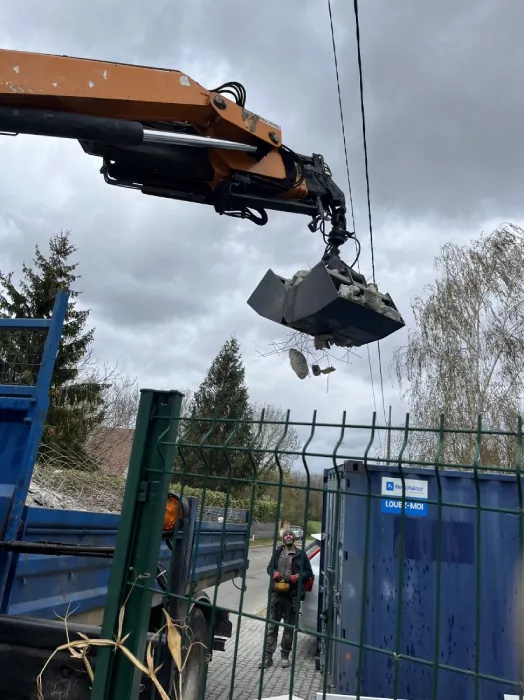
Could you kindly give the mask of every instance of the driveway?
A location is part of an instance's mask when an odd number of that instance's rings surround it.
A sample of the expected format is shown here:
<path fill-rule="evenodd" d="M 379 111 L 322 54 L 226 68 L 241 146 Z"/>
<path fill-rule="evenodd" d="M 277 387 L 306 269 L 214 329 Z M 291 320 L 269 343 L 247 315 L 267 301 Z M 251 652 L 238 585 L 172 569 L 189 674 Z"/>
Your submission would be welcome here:
<path fill-rule="evenodd" d="M 233 619 L 233 637 L 226 642 L 226 652 L 214 652 L 207 678 L 205 700 L 244 700 L 255 700 L 281 696 L 289 697 L 291 678 L 291 668 L 282 669 L 279 664 L 278 652 L 275 656 L 275 666 L 264 670 L 262 693 L 259 697 L 259 684 L 261 672 L 257 667 L 262 658 L 265 620 L 258 621 L 242 617 L 234 678 L 233 692 L 231 697 L 232 671 L 235 654 L 236 630 L 238 615 Z M 315 668 L 315 640 L 312 636 L 299 634 L 296 644 L 296 655 L 293 690 L 293 698 L 303 700 L 316 700 L 316 693 L 322 690 L 323 677 Z"/>
<path fill-rule="evenodd" d="M 266 609 L 267 605 L 269 579 L 266 570 L 272 551 L 272 546 L 255 547 L 250 547 L 249 558 L 250 564 L 246 578 L 247 589 L 244 596 L 242 611 L 249 614 L 256 614 Z M 217 605 L 222 606 L 235 611 L 239 611 L 240 592 L 236 586 L 241 586 L 242 578 L 233 581 L 229 581 L 219 585 L 217 600 Z M 214 587 L 205 590 L 209 597 L 213 601 Z"/>
<path fill-rule="evenodd" d="M 233 690 L 231 697 L 232 670 L 235 659 L 236 633 L 239 616 L 232 614 L 233 636 L 226 643 L 226 652 L 215 652 L 208 673 L 205 700 L 248 700 L 258 700 L 260 675 L 258 665 L 262 658 L 269 582 L 266 569 L 273 547 L 263 547 L 252 547 L 249 555 L 250 565 L 246 579 L 247 589 L 244 595 L 242 612 L 259 616 L 259 620 L 241 617 Z M 303 700 L 316 700 L 316 693 L 322 689 L 322 676 L 315 668 L 315 637 L 299 633 L 297 638 L 293 698 Z M 289 695 L 292 668 L 283 669 L 279 666 L 279 649 L 275 655 L 275 665 L 264 671 L 261 699 Z M 238 611 L 241 592 L 230 581 L 219 587 L 217 604 Z M 212 599 L 215 590 L 209 588 L 208 593 Z M 241 579 L 235 582 L 240 585 Z"/>

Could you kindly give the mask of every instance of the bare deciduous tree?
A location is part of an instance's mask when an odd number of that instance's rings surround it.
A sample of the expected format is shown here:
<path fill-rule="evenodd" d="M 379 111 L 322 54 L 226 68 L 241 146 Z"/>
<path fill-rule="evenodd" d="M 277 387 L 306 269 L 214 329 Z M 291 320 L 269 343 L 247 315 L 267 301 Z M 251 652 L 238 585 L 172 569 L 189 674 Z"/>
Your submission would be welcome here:
<path fill-rule="evenodd" d="M 304 520 L 307 526 L 308 520 L 321 520 L 323 505 L 323 479 L 322 474 L 310 473 L 308 478 L 304 470 L 293 470 L 285 479 L 286 484 L 283 490 L 282 495 L 281 517 L 285 520 L 289 520 L 293 524 L 304 527 Z"/>
<path fill-rule="evenodd" d="M 104 418 L 103 425 L 110 428 L 123 428 L 134 429 L 138 410 L 138 406 L 140 398 L 140 392 L 137 378 L 118 373 L 114 373 L 107 383 L 108 385 L 103 394 L 104 404 Z"/>
<path fill-rule="evenodd" d="M 277 450 L 280 466 L 285 473 L 289 473 L 297 457 L 294 455 L 282 453 L 297 451 L 301 444 L 297 432 L 293 426 L 285 426 L 286 411 L 280 407 L 267 403 L 254 403 L 253 408 L 253 415 L 255 420 L 260 420 L 263 410 L 264 414 L 260 434 L 254 446 L 255 448 L 264 451 L 258 453 L 260 461 L 257 466 L 258 479 L 263 480 L 279 472 L 275 456 L 275 450 Z M 259 424 L 255 423 L 253 427 L 255 436 L 259 430 Z"/>
<path fill-rule="evenodd" d="M 109 458 L 122 452 L 122 459 L 127 460 L 132 440 L 132 434 L 135 424 L 139 401 L 140 393 L 137 379 L 118 372 L 118 366 L 111 367 L 106 362 L 102 367 L 98 366 L 94 362 L 85 366 L 84 371 L 85 380 L 90 382 L 94 379 L 102 384 L 103 418 L 101 425 L 94 429 L 89 436 L 87 444 L 88 453 L 95 460 L 98 465 L 102 466 Z"/>
<path fill-rule="evenodd" d="M 438 427 L 441 412 L 445 414 L 446 426 L 456 428 L 475 428 L 479 414 L 486 429 L 507 430 L 515 428 L 517 416 L 521 411 L 524 386 L 524 230 L 508 223 L 462 247 L 452 242 L 444 245 L 435 260 L 436 278 L 412 304 L 417 329 L 410 331 L 407 345 L 396 352 L 393 364 L 416 425 Z M 486 465 L 510 466 L 515 460 L 509 441 L 501 437 L 494 436 L 482 439 L 481 462 Z M 467 435 L 447 441 L 445 459 L 462 464 L 471 464 L 476 435 Z M 419 459 L 433 459 L 436 440 L 419 433 L 411 439 L 411 452 Z"/>

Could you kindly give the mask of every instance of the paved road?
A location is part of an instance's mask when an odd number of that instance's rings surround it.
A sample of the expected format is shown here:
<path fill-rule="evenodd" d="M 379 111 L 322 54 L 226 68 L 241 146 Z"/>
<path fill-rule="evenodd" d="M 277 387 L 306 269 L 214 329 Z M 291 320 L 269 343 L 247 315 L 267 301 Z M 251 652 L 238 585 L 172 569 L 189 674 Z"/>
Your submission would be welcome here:
<path fill-rule="evenodd" d="M 272 550 L 272 546 L 252 547 L 249 554 L 250 565 L 246 577 L 246 590 L 244 596 L 242 611 L 249 614 L 256 614 L 267 607 L 268 585 L 268 579 L 266 569 Z M 242 582 L 241 578 L 234 581 L 229 581 L 220 585 L 218 591 L 217 604 L 235 611 L 239 611 L 240 591 L 234 584 L 240 587 Z M 205 591 L 213 601 L 214 587 Z"/>

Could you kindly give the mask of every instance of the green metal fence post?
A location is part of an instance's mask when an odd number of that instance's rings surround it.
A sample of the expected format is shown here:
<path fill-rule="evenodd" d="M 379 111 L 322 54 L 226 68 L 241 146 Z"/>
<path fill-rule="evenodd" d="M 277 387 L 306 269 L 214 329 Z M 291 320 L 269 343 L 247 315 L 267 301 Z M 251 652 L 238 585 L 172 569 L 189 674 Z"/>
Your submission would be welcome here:
<path fill-rule="evenodd" d="M 115 639 L 121 611 L 125 603 L 122 636 L 129 634 L 125 646 L 142 661 L 144 657 L 152 598 L 151 586 L 138 586 L 132 591 L 134 581 L 141 577 L 147 577 L 150 583 L 155 578 L 163 525 L 163 520 L 171 476 L 169 467 L 173 465 L 175 444 L 183 394 L 177 391 L 142 390 L 126 486 L 101 635 L 101 639 Z M 99 648 L 91 700 L 113 700 L 117 698 L 134 700 L 138 697 L 141 674 L 125 656 L 108 648 Z M 161 450 L 158 441 L 165 436 Z"/>

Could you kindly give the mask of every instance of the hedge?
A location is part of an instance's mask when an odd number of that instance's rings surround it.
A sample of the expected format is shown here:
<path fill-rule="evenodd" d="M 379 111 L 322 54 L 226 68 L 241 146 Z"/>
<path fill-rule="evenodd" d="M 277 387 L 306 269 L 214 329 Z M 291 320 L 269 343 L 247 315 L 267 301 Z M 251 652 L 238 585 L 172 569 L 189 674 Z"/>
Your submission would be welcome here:
<path fill-rule="evenodd" d="M 252 515 L 254 520 L 260 522 L 274 522 L 277 518 L 277 503 L 273 501 L 263 501 L 255 500 Z M 207 490 L 205 496 L 205 506 L 212 507 L 224 508 L 226 503 L 226 494 L 222 492 Z M 232 509 L 249 510 L 251 504 L 250 499 L 241 499 L 229 497 L 228 507 Z M 183 492 L 185 497 L 196 497 L 202 503 L 202 489 L 184 486 Z M 182 492 L 182 484 L 172 484 L 171 487 L 173 491 Z"/>
<path fill-rule="evenodd" d="M 308 521 L 307 530 L 307 535 L 310 536 L 313 534 L 321 533 L 322 529 L 322 525 L 321 521 Z"/>

